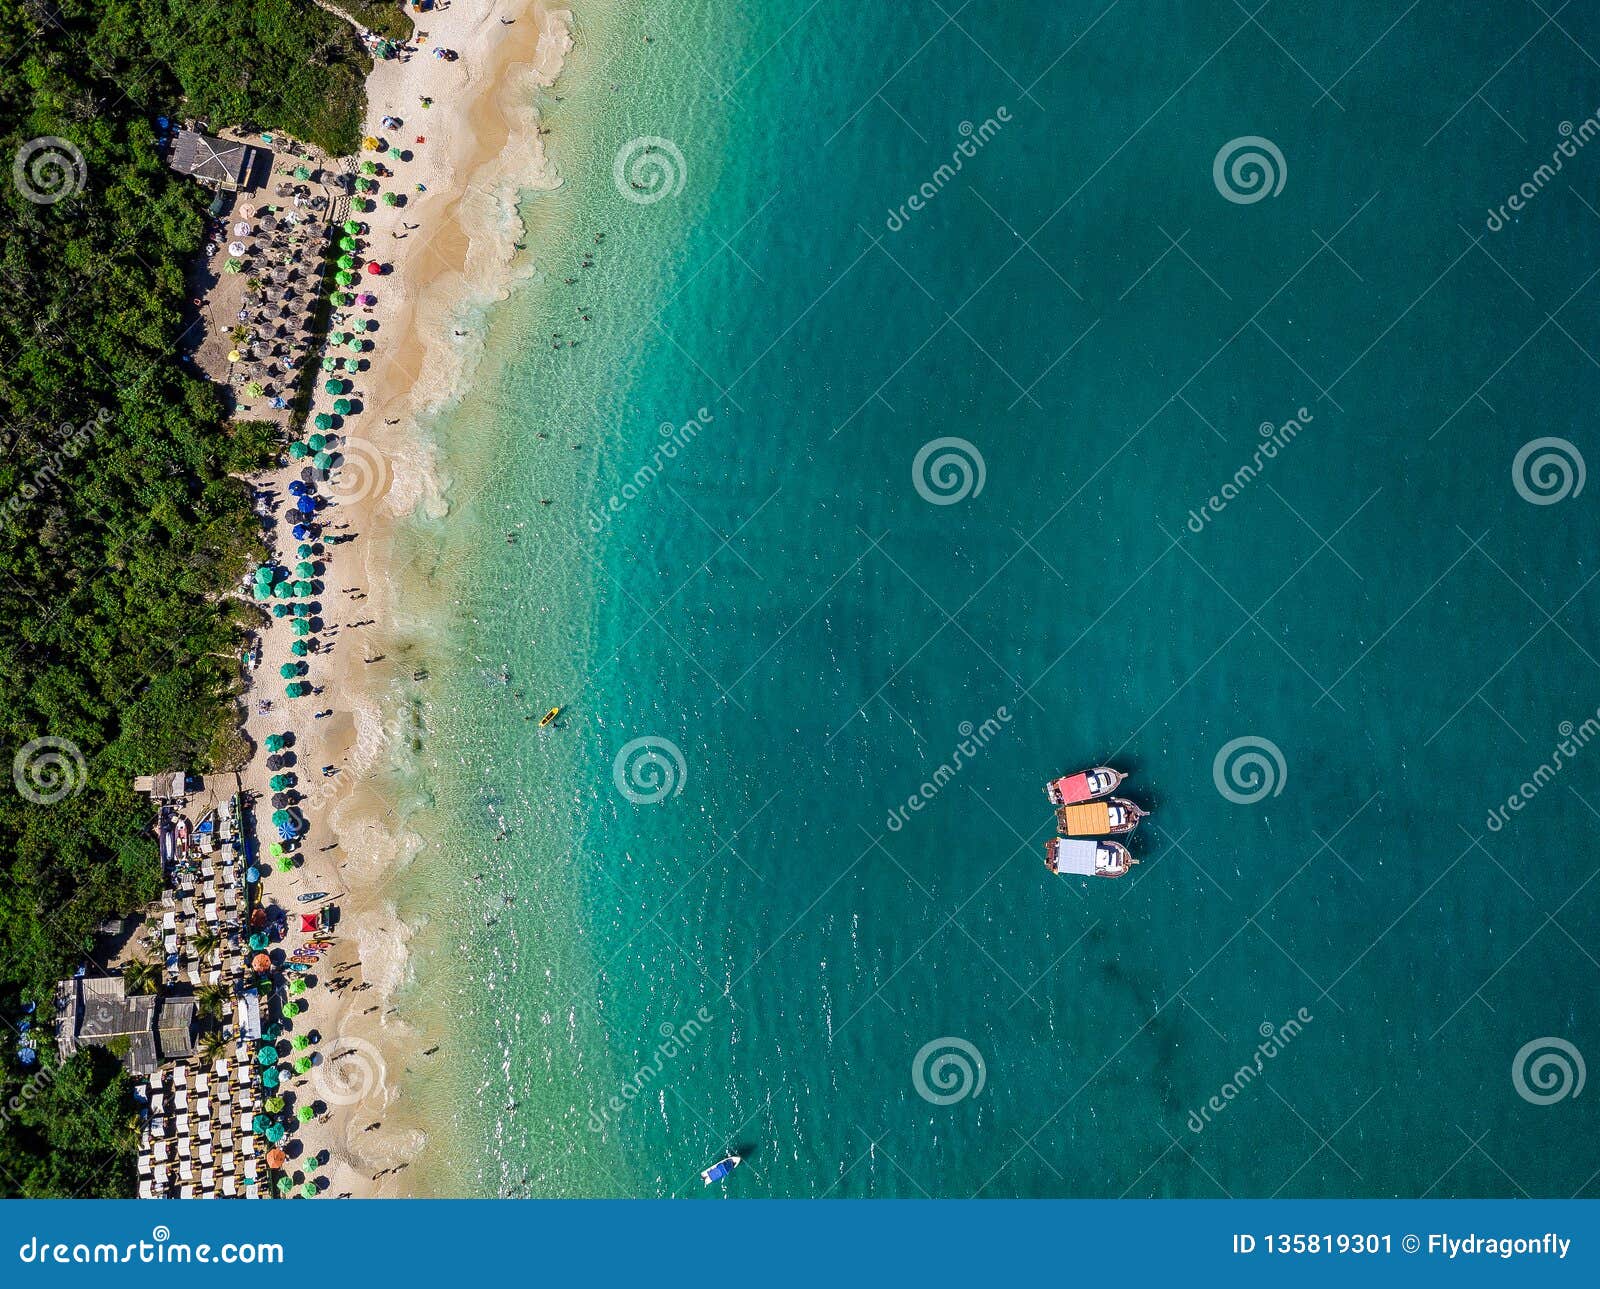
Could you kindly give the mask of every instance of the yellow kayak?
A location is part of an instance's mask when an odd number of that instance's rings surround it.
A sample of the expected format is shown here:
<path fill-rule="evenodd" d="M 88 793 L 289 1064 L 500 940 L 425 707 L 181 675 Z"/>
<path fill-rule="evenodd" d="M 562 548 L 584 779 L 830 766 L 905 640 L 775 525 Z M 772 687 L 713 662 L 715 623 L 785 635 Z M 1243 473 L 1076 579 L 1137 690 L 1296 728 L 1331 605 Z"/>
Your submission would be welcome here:
<path fill-rule="evenodd" d="M 552 724 L 560 713 L 561 708 L 559 706 L 551 708 L 539 721 L 539 727 L 543 728 Z"/>

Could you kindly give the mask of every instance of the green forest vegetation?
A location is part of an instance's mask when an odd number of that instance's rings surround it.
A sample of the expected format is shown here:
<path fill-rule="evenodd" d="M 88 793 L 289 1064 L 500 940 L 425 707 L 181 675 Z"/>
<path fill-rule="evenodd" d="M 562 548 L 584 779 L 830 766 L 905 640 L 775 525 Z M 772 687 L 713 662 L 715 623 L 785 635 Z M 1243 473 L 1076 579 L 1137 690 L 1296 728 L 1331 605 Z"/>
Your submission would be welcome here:
<path fill-rule="evenodd" d="M 280 446 L 272 426 L 228 421 L 214 387 L 181 366 L 186 262 L 199 250 L 209 192 L 169 171 L 157 150 L 156 116 L 285 131 L 343 153 L 358 146 L 368 60 L 347 23 L 308 0 L 0 0 L 0 193 L 0 751 L 11 774 L 0 773 L 0 1196 L 132 1193 L 129 1083 L 107 1052 L 82 1051 L 61 1068 L 48 1048 L 50 984 L 81 961 L 97 925 L 156 896 L 160 876 L 148 802 L 132 795 L 132 776 L 178 766 L 200 772 L 236 763 L 240 633 L 257 610 L 228 595 L 261 547 L 248 486 L 236 477 L 270 461 Z M 26 1000 L 39 1003 L 40 1064 L 18 1065 L 14 1027 Z"/>

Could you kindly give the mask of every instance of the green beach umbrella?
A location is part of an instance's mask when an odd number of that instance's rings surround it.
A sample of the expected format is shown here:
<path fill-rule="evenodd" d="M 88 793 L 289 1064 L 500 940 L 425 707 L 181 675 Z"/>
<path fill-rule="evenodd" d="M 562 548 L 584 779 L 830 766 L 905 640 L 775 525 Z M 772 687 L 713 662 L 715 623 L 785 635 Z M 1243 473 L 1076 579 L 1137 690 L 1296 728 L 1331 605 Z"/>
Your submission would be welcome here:
<path fill-rule="evenodd" d="M 264 746 L 269 753 L 275 753 L 281 751 L 284 746 L 284 740 L 282 735 L 274 733 L 266 736 L 264 740 Z"/>
<path fill-rule="evenodd" d="M 326 431 L 332 428 L 332 418 L 326 413 L 319 413 L 314 419 L 313 423 L 316 429 L 320 431 Z M 314 434 L 311 439 L 311 444 L 314 450 L 316 446 Z"/>
<path fill-rule="evenodd" d="M 303 1075 L 309 1073 L 313 1067 L 310 1057 L 302 1057 L 294 1062 L 294 1068 L 297 1073 Z M 297 1007 L 300 1005 L 292 1003 L 288 1005 Z"/>
<path fill-rule="evenodd" d="M 301 561 L 296 566 L 295 572 L 298 578 L 305 579 L 313 578 L 315 575 L 314 565 L 307 561 Z"/>
<path fill-rule="evenodd" d="M 355 358 L 348 358 L 342 361 L 342 367 L 347 373 L 354 374 L 359 373 L 361 365 L 359 360 Z"/>
<path fill-rule="evenodd" d="M 367 331 L 369 327 L 369 323 L 367 319 L 359 318 L 352 322 L 352 327 L 355 332 L 362 333 Z"/>
<path fill-rule="evenodd" d="M 339 285 L 346 286 L 351 285 L 357 281 L 357 275 L 348 270 L 341 270 L 336 275 L 336 280 Z"/>
<path fill-rule="evenodd" d="M 373 160 L 362 161 L 360 168 L 360 173 L 365 176 L 375 175 L 377 167 Z"/>
<path fill-rule="evenodd" d="M 277 1114 L 282 1113 L 285 1108 L 285 1103 L 283 1097 L 275 1095 L 265 1100 L 264 1105 L 266 1110 L 273 1114 Z"/>
<path fill-rule="evenodd" d="M 276 859 L 282 857 L 285 852 L 282 843 L 278 842 L 273 842 L 269 847 L 269 857 Z"/>
<path fill-rule="evenodd" d="M 264 1114 L 258 1113 L 253 1117 L 252 1124 L 252 1128 L 255 1133 L 264 1133 L 271 1123 L 270 1119 Z"/>
<path fill-rule="evenodd" d="M 344 232 L 351 235 L 358 235 L 361 231 L 361 226 L 358 221 L 350 220 L 346 220 L 342 226 Z"/>
<path fill-rule="evenodd" d="M 286 857 L 277 861 L 276 868 L 279 873 L 287 873 L 293 870 L 294 865 L 292 860 Z"/>
<path fill-rule="evenodd" d="M 392 192 L 384 193 L 382 199 L 385 206 L 393 207 L 398 205 L 398 197 Z"/>
<path fill-rule="evenodd" d="M 331 469 L 333 464 L 333 458 L 331 454 L 326 452 L 316 454 L 314 461 L 316 468 L 323 471 L 327 471 Z"/>
<path fill-rule="evenodd" d="M 286 1136 L 286 1130 L 282 1125 L 274 1123 L 268 1129 L 265 1135 L 269 1142 L 276 1144 Z M 268 1073 L 276 1077 L 276 1071 L 269 1071 Z M 275 1082 L 269 1086 L 277 1086 Z"/>
<path fill-rule="evenodd" d="M 317 1189 L 314 1183 L 310 1182 L 306 1182 L 301 1188 L 301 1195 L 305 1198 L 313 1198 L 317 1196 Z"/>
<path fill-rule="evenodd" d="M 254 951 L 258 952 L 266 950 L 269 946 L 270 942 L 269 937 L 264 933 L 257 932 L 250 937 L 249 942 L 250 948 Z"/>
<path fill-rule="evenodd" d="M 358 244 L 354 237 L 347 235 L 339 240 L 338 246 L 342 251 L 349 252 L 355 252 L 358 248 Z"/>
<path fill-rule="evenodd" d="M 296 1035 L 292 1040 L 292 1047 L 297 1051 L 304 1051 L 309 1047 L 310 1041 L 308 1037 L 304 1035 Z"/>
<path fill-rule="evenodd" d="M 290 606 L 286 604 L 280 603 L 273 606 L 273 615 L 278 618 L 282 618 L 288 615 Z"/>
<path fill-rule="evenodd" d="M 282 774 L 278 774 L 271 777 L 269 781 L 269 786 L 273 792 L 281 792 L 291 784 L 288 776 Z"/>
<path fill-rule="evenodd" d="M 291 459 L 298 460 L 304 459 L 311 451 L 306 444 L 299 441 L 289 444 L 288 453 Z"/>
<path fill-rule="evenodd" d="M 390 159 L 397 161 L 403 161 L 404 157 L 402 149 L 398 147 L 392 147 L 389 152 Z"/>
<path fill-rule="evenodd" d="M 304 994 L 307 989 L 306 981 L 301 977 L 297 975 L 290 983 L 289 992 L 291 996 L 299 996 Z"/>
<path fill-rule="evenodd" d="M 321 362 L 322 369 L 326 371 L 331 371 L 336 368 L 338 360 L 331 356 L 325 356 Z"/>
<path fill-rule="evenodd" d="M 275 598 L 282 599 L 292 598 L 288 583 L 284 582 L 280 582 L 275 584 L 272 590 L 272 594 Z"/>
<path fill-rule="evenodd" d="M 331 334 L 329 338 L 331 344 L 336 345 L 343 345 L 349 341 L 349 333 L 340 331 Z"/>
<path fill-rule="evenodd" d="M 269 1047 L 263 1047 L 258 1053 L 257 1057 L 258 1063 L 265 1067 L 275 1065 L 277 1061 L 277 1054 L 273 1048 Z"/>
<path fill-rule="evenodd" d="M 292 623 L 291 630 L 296 637 L 303 637 L 310 634 L 311 630 L 310 623 L 302 619 L 297 619 Z"/>
<path fill-rule="evenodd" d="M 283 1011 L 283 1015 L 287 1017 L 292 1018 L 299 1014 L 300 1007 L 298 1003 L 291 1002 L 284 1004 Z"/>
<path fill-rule="evenodd" d="M 315 552 L 314 546 L 307 542 L 301 542 L 297 547 L 297 558 L 302 559 L 312 558 Z M 308 443 L 314 451 L 319 450 L 327 442 L 321 435 L 312 435 Z M 320 439 L 321 443 L 316 442 Z"/>
<path fill-rule="evenodd" d="M 273 579 L 275 574 L 273 566 L 269 564 L 262 564 L 256 568 L 254 575 L 257 581 L 265 580 L 269 581 Z"/>
<path fill-rule="evenodd" d="M 317 433 L 310 435 L 307 441 L 309 448 L 314 452 L 322 451 L 327 446 L 327 440 L 324 434 Z M 304 554 L 310 554 L 309 547 L 303 545 L 300 550 Z M 331 429 L 331 418 L 329 418 L 329 425 L 317 427 L 324 430 Z"/>
<path fill-rule="evenodd" d="M 345 416 L 349 415 L 352 409 L 352 405 L 348 399 L 341 398 L 336 400 L 333 405 L 335 413 L 341 416 Z"/>
<path fill-rule="evenodd" d="M 343 393 L 344 389 L 344 382 L 336 378 L 331 378 L 325 382 L 324 388 L 326 393 L 333 395 L 337 395 Z"/>
<path fill-rule="evenodd" d="M 297 657 L 305 657 L 309 651 L 309 645 L 303 640 L 298 639 L 291 642 L 290 649 L 291 654 Z"/>
<path fill-rule="evenodd" d="M 351 269 L 355 267 L 357 262 L 353 256 L 349 254 L 344 254 L 339 257 L 336 262 L 338 267 L 342 269 Z"/>
<path fill-rule="evenodd" d="M 296 666 L 290 663 L 285 663 L 280 668 L 280 677 L 286 679 L 290 679 L 298 674 Z"/>
<path fill-rule="evenodd" d="M 303 580 L 297 580 L 293 585 L 293 594 L 299 598 L 304 598 L 313 594 L 313 587 L 310 581 Z"/>
<path fill-rule="evenodd" d="M 341 307 L 349 307 L 354 304 L 355 298 L 353 294 L 348 292 L 339 292 L 334 295 L 334 302 Z"/>
<path fill-rule="evenodd" d="M 287 810 L 280 809 L 274 811 L 271 817 L 271 821 L 274 827 L 281 827 L 291 822 L 291 817 Z"/>
<path fill-rule="evenodd" d="M 269 600 L 271 597 L 271 588 L 264 584 L 258 583 L 253 589 L 252 593 L 254 598 L 259 601 Z"/>
<path fill-rule="evenodd" d="M 282 1176 L 277 1183 L 277 1189 L 280 1194 L 286 1196 L 292 1192 L 294 1188 L 294 1184 L 291 1178 L 287 1176 Z"/>

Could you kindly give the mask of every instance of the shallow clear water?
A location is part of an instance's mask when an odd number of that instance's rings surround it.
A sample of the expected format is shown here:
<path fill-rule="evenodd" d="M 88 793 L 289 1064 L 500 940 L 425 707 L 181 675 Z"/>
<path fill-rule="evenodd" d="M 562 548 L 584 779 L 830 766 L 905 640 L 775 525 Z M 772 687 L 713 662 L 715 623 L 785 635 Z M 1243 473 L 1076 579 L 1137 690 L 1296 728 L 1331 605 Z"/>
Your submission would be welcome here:
<path fill-rule="evenodd" d="M 439 947 L 419 964 L 471 1044 L 450 1069 L 466 1107 L 441 1144 L 449 1185 L 489 1194 L 703 1194 L 696 1172 L 737 1146 L 749 1161 L 717 1195 L 1565 1195 L 1594 1184 L 1596 1098 L 1537 1105 L 1517 1094 L 1512 1060 L 1531 1039 L 1559 1037 L 1593 1058 L 1600 751 L 1579 751 L 1496 830 L 1486 820 L 1597 707 L 1593 491 L 1530 505 L 1512 479 L 1522 445 L 1552 435 L 1593 459 L 1600 147 L 1577 153 L 1505 229 L 1484 222 L 1592 109 L 1583 45 L 1600 50 L 1600 24 L 1572 8 L 1552 27 L 1533 6 L 1266 8 L 1257 26 L 1234 4 L 843 5 L 785 0 L 755 8 L 695 3 L 646 17 L 580 11 L 580 52 L 546 112 L 566 186 L 529 204 L 542 277 L 492 314 L 491 354 L 471 394 L 436 427 L 453 486 L 451 515 L 407 537 L 444 604 L 424 756 L 433 799 L 408 900 Z M 1125 791 L 1154 812 L 1131 841 L 1142 867 L 1119 882 L 1050 877 L 1039 861 L 1053 822 L 1040 785 L 1053 774 L 1108 760 L 1133 774 Z M 1212 160 L 1240 135 L 1270 138 L 1287 172 L 1277 195 L 1239 204 L 1218 191 Z M 682 191 L 644 205 L 613 181 L 618 150 L 653 135 L 682 151 Z M 965 440 L 970 496 L 932 505 L 913 481 L 919 449 L 941 437 Z M 1214 764 L 1236 739 L 1265 750 L 1266 796 Z M 657 754 L 631 782 L 617 757 L 643 738 Z M 946 1039 L 957 1064 L 912 1066 L 926 1045 Z M 1268 1056 L 1262 1037 L 1298 1018 Z"/>

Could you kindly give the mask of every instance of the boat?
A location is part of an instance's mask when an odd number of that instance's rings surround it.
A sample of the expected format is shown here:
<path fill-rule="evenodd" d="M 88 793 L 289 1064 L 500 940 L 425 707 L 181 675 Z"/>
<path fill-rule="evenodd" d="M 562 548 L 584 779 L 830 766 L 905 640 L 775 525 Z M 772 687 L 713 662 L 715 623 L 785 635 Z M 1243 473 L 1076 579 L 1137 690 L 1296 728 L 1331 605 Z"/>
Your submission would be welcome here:
<path fill-rule="evenodd" d="M 561 708 L 557 706 L 552 708 L 539 720 L 539 728 L 545 728 L 552 724 L 560 714 Z"/>
<path fill-rule="evenodd" d="M 1108 799 L 1060 806 L 1057 810 L 1058 829 L 1063 837 L 1092 837 L 1127 834 L 1135 828 L 1146 812 L 1126 798 L 1113 797 Z"/>
<path fill-rule="evenodd" d="M 1056 838 L 1045 843 L 1046 867 L 1058 875 L 1121 877 L 1136 863 L 1125 846 L 1117 842 Z"/>
<path fill-rule="evenodd" d="M 302 894 L 296 897 L 298 902 L 306 903 L 313 902 L 317 900 L 327 898 L 327 892 L 316 891 Z"/>
<path fill-rule="evenodd" d="M 742 1162 L 741 1157 L 735 1154 L 730 1154 L 707 1169 L 702 1171 L 701 1176 L 704 1184 L 708 1185 L 725 1178 Z"/>
<path fill-rule="evenodd" d="M 1105 796 L 1116 789 L 1127 778 L 1126 774 L 1112 768 L 1102 766 L 1060 777 L 1045 784 L 1045 791 L 1052 804 L 1058 807 L 1088 801 Z"/>

